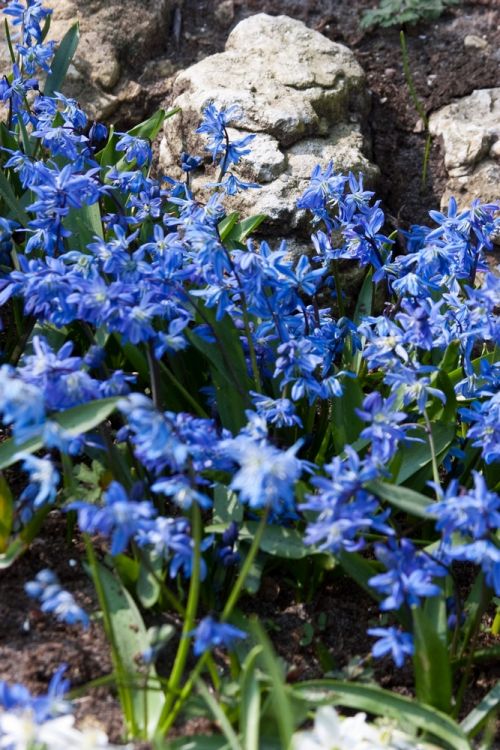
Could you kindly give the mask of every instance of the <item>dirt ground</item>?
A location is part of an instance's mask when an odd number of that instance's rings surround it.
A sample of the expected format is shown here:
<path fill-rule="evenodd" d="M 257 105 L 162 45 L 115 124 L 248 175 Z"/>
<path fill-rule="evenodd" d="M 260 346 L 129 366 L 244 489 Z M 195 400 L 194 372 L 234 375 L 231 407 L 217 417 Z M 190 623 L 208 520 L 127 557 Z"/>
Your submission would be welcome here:
<path fill-rule="evenodd" d="M 367 0 L 234 0 L 234 17 L 226 17 L 226 26 L 216 19 L 219 0 L 185 0 L 181 14 L 177 12 L 165 52 L 180 69 L 222 48 L 231 26 L 254 12 L 284 13 L 302 20 L 330 38 L 350 46 L 365 69 L 372 94 L 371 128 L 373 141 L 373 158 L 382 172 L 379 192 L 391 221 L 400 225 L 426 221 L 427 211 L 438 206 L 445 178 L 438 141 L 432 144 L 428 182 L 422 189 L 421 176 L 425 135 L 418 131 L 418 115 L 411 101 L 403 75 L 398 29 L 384 29 L 362 34 L 359 25 L 361 11 L 374 5 Z M 48 679 L 62 661 L 68 662 L 68 676 L 75 688 L 111 672 L 109 653 L 100 625 L 94 622 L 88 631 L 62 625 L 39 613 L 24 593 L 22 585 L 44 567 L 56 569 L 63 585 L 91 610 L 95 605 L 92 590 L 81 564 L 82 551 L 78 541 L 66 540 L 66 523 L 56 511 L 48 516 L 42 535 L 13 567 L 0 573 L 0 679 L 23 682 L 36 692 L 46 689 Z M 406 30 L 410 62 L 415 84 L 427 114 L 478 88 L 500 86 L 500 3 L 496 0 L 476 0 L 452 9 L 435 22 Z M 322 645 L 331 656 L 333 670 L 352 669 L 348 663 L 367 649 L 365 629 L 376 610 L 369 599 L 337 575 L 313 602 L 296 605 L 285 582 L 267 578 L 258 609 L 279 651 L 292 664 L 291 679 L 303 679 L 319 675 Z M 79 717 L 102 724 L 114 741 L 119 740 L 122 729 L 118 704 L 107 688 L 99 688 L 77 701 Z M 410 674 L 404 670 L 394 673 L 382 665 L 376 675 L 382 685 L 408 693 L 411 688 Z M 154 81 L 149 70 L 143 84 L 148 87 L 149 101 L 155 104 L 168 103 L 171 80 Z M 498 670 L 481 668 L 474 673 L 474 700 L 478 700 L 498 674 Z M 488 43 L 484 49 L 465 48 L 463 39 L 468 33 L 484 38 Z M 308 644 L 307 623 L 314 623 L 315 633 Z M 247 600 L 244 609 L 251 613 L 255 606 Z"/>

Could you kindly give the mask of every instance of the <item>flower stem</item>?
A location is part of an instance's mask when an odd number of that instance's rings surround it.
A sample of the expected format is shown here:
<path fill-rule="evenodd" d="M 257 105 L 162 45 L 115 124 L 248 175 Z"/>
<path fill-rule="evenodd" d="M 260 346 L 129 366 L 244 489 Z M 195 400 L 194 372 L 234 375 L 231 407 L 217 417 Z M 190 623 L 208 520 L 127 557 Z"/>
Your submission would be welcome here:
<path fill-rule="evenodd" d="M 247 556 L 232 589 L 220 618 L 221 621 L 228 620 L 237 602 L 242 589 L 259 549 L 263 533 L 266 527 L 269 510 L 267 507 L 261 519 Z M 209 650 L 201 656 L 182 689 L 176 702 L 170 710 L 172 704 L 170 700 L 168 711 L 163 710 L 158 726 L 158 734 L 164 737 L 172 726 L 198 679 L 210 655 Z"/>
<path fill-rule="evenodd" d="M 437 457 L 433 435 L 432 430 L 432 426 L 426 409 L 424 407 L 423 413 L 425 424 L 425 428 L 428 438 L 429 446 L 431 454 L 432 462 L 433 479 L 436 486 L 435 489 L 437 498 L 439 499 L 439 494 L 440 480 L 438 468 Z"/>
<path fill-rule="evenodd" d="M 201 537 L 202 531 L 202 523 L 200 509 L 198 505 L 194 502 L 192 515 L 193 531 L 193 566 L 184 622 L 177 652 L 168 684 L 165 702 L 159 720 L 158 726 L 162 732 L 167 724 L 169 728 L 173 722 L 169 722 L 172 706 L 177 695 L 189 652 L 190 642 L 189 635 L 193 628 L 197 612 L 200 590 Z"/>

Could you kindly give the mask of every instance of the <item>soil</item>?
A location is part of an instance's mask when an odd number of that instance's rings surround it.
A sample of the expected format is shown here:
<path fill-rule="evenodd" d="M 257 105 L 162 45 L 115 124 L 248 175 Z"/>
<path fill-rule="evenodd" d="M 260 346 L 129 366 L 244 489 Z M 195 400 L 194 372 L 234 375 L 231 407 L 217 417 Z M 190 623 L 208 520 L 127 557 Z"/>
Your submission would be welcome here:
<path fill-rule="evenodd" d="M 174 14 L 174 26 L 163 54 L 179 69 L 223 48 L 229 29 L 244 17 L 257 12 L 295 16 L 332 39 L 350 46 L 365 70 L 372 93 L 371 127 L 374 159 L 382 171 L 379 193 L 391 221 L 401 226 L 426 221 L 428 209 L 437 207 L 444 188 L 445 176 L 439 142 L 432 143 L 427 183 L 422 187 L 422 168 L 425 138 L 402 71 L 399 29 L 382 29 L 363 34 L 358 26 L 361 12 L 375 4 L 368 0 L 236 0 L 223 23 L 221 0 L 184 0 L 182 10 Z M 97 608 L 92 588 L 82 568 L 83 551 L 78 539 L 66 540 L 66 522 L 57 511 L 48 516 L 42 532 L 29 551 L 9 570 L 0 572 L 0 679 L 22 682 L 35 692 L 45 691 L 51 675 L 63 660 L 68 664 L 68 675 L 75 689 L 111 672 L 110 654 L 100 623 L 94 621 L 87 631 L 58 624 L 52 617 L 41 614 L 24 593 L 23 585 L 45 566 L 56 570 L 62 582 L 90 612 Z M 309 604 L 297 604 L 285 582 L 279 578 L 266 578 L 258 602 L 248 599 L 242 605 L 247 614 L 255 610 L 265 623 L 277 649 L 290 665 L 289 680 L 305 679 L 321 675 L 326 651 L 330 655 L 332 671 L 363 672 L 363 665 L 354 661 L 367 655 L 366 628 L 377 614 L 372 601 L 337 573 Z M 428 115 L 458 97 L 470 94 L 476 88 L 500 86 L 500 7 L 497 0 L 476 0 L 447 11 L 438 21 L 405 30 L 411 68 L 418 95 Z M 109 689 L 103 687 L 87 691 L 85 697 L 77 698 L 77 715 L 84 721 L 103 726 L 115 742 L 123 734 L 119 705 Z M 149 67 L 141 80 L 148 90 L 149 112 L 129 112 L 121 124 L 150 113 L 158 103 L 167 104 L 173 78 L 158 81 Z M 405 693 L 411 693 L 410 671 L 394 671 L 382 661 L 375 675 L 381 685 Z M 481 667 L 472 676 L 471 707 L 499 677 L 498 669 Z M 484 49 L 465 48 L 463 39 L 471 33 L 488 41 Z M 177 732 L 210 731 L 211 722 L 198 722 L 179 728 Z M 308 637 L 307 623 L 313 624 L 314 633 Z"/>

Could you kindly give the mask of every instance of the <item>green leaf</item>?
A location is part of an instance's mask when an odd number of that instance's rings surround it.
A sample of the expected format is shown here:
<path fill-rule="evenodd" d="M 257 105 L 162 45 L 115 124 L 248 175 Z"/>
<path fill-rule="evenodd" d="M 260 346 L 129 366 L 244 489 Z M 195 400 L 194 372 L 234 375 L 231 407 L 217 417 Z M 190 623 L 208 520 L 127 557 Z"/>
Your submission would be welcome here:
<path fill-rule="evenodd" d="M 232 212 L 221 221 L 218 225 L 218 230 L 219 236 L 222 242 L 224 242 L 238 221 L 239 217 L 239 212 Z"/>
<path fill-rule="evenodd" d="M 281 667 L 274 652 L 271 644 L 265 632 L 256 619 L 251 622 L 250 628 L 252 635 L 262 648 L 259 659 L 264 670 L 269 674 L 271 681 L 271 698 L 274 708 L 274 717 L 277 723 L 282 747 L 289 748 L 294 728 L 294 717 L 289 696 L 287 692 Z"/>
<path fill-rule="evenodd" d="M 222 484 L 216 483 L 214 490 L 214 497 L 213 520 L 213 524 L 228 524 L 233 521 L 239 524 L 242 522 L 244 514 L 243 506 L 239 501 L 237 493 L 231 491 Z"/>
<path fill-rule="evenodd" d="M 370 562 L 357 553 L 353 552 L 347 552 L 344 550 L 338 555 L 340 564 L 347 574 L 356 581 L 356 583 L 374 599 L 378 602 L 379 598 L 372 587 L 368 584 L 368 580 L 375 575 L 375 571 Z"/>
<path fill-rule="evenodd" d="M 136 586 L 136 593 L 142 605 L 147 609 L 153 607 L 158 600 L 161 590 L 161 586 L 158 579 L 161 575 L 163 567 L 163 562 L 162 558 L 145 549 L 141 549 L 141 563 L 139 567 L 139 575 Z"/>
<path fill-rule="evenodd" d="M 216 320 L 214 310 L 203 307 L 203 322 L 208 323 L 217 341 L 215 345 L 209 342 L 192 332 L 188 331 L 187 335 L 194 347 L 204 354 L 209 361 L 212 379 L 215 389 L 218 410 L 223 426 L 235 433 L 246 423 L 245 410 L 250 405 L 248 393 L 252 388 L 252 383 L 248 375 L 240 339 L 240 334 L 228 316 L 220 321 Z"/>
<path fill-rule="evenodd" d="M 119 400 L 119 397 L 111 397 L 86 403 L 72 408 L 66 411 L 50 415 L 50 419 L 67 431 L 72 436 L 81 435 L 94 428 L 107 418 L 114 410 Z M 19 444 L 14 442 L 12 438 L 0 444 L 0 470 L 4 469 L 16 461 L 16 455 L 21 452 L 33 453 L 42 448 L 43 444 L 42 429 L 40 433 L 29 440 Z"/>
<path fill-rule="evenodd" d="M 357 325 L 361 322 L 363 318 L 370 315 L 372 307 L 374 285 L 373 278 L 373 270 L 369 269 L 365 276 L 361 289 L 358 296 L 353 318 L 353 322 Z"/>
<path fill-rule="evenodd" d="M 245 579 L 244 588 L 249 594 L 254 595 L 259 591 L 261 584 L 265 563 L 265 557 L 263 554 L 259 553 L 253 561 L 249 571 Z"/>
<path fill-rule="evenodd" d="M 64 227 L 72 232 L 72 243 L 79 246 L 80 252 L 87 253 L 88 244 L 95 241 L 96 236 L 102 238 L 104 236 L 103 232 L 100 207 L 98 202 L 78 208 L 71 209 L 63 221 Z"/>
<path fill-rule="evenodd" d="M 0 554 L 2 554 L 6 551 L 11 534 L 14 516 L 14 503 L 12 493 L 8 483 L 0 472 Z"/>
<path fill-rule="evenodd" d="M 374 480 L 366 485 L 367 489 L 374 493 L 378 497 L 388 502 L 397 508 L 417 517 L 430 519 L 431 517 L 427 510 L 428 506 L 432 503 L 431 499 L 424 495 L 402 486 L 395 485 L 378 480 Z"/>
<path fill-rule="evenodd" d="M 11 216 L 23 226 L 27 225 L 29 221 L 29 217 L 19 204 L 19 199 L 15 194 L 7 177 L 4 168 L 0 172 L 0 197 L 10 210 Z"/>
<path fill-rule="evenodd" d="M 116 144 L 117 140 L 115 134 L 114 125 L 110 125 L 107 143 L 95 156 L 96 161 L 100 164 L 101 167 L 105 167 L 113 165 L 119 160 L 118 152 L 116 150 Z"/>
<path fill-rule="evenodd" d="M 227 242 L 237 244 L 244 244 L 246 240 L 267 218 L 267 216 L 263 214 L 259 214 L 243 220 L 243 221 L 237 223 L 226 236 Z"/>
<path fill-rule="evenodd" d="M 332 427 L 334 443 L 336 452 L 341 452 L 346 444 L 353 444 L 358 438 L 364 424 L 358 416 L 356 412 L 356 408 L 361 408 L 363 400 L 363 393 L 358 379 L 348 377 L 343 380 L 343 395 L 332 399 L 333 414 L 332 419 Z"/>
<path fill-rule="evenodd" d="M 414 607 L 412 609 L 415 648 L 414 663 L 416 694 L 419 700 L 447 713 L 451 711 L 452 685 L 452 680 L 450 660 L 447 644 L 443 643 L 438 633 L 426 613 L 421 609 Z"/>
<path fill-rule="evenodd" d="M 216 721 L 221 728 L 231 750 L 242 750 L 242 749 L 237 736 L 221 706 L 209 691 L 200 679 L 197 683 L 197 687 Z"/>
<path fill-rule="evenodd" d="M 482 729 L 488 718 L 498 712 L 500 704 L 500 680 L 487 694 L 481 701 L 463 720 L 460 725 L 461 729 L 470 737 L 474 736 Z"/>
<path fill-rule="evenodd" d="M 152 666 L 139 673 L 140 656 L 150 645 L 146 629 L 139 611 L 133 599 L 114 574 L 101 564 L 97 563 L 98 574 L 105 598 L 113 632 L 112 639 L 118 651 L 120 663 L 120 672 L 117 676 L 125 681 L 125 686 L 131 697 L 134 717 L 136 724 L 142 736 L 152 736 L 159 719 L 164 700 L 157 675 Z"/>
<path fill-rule="evenodd" d="M 399 448 L 399 452 L 402 458 L 395 482 L 398 485 L 402 484 L 418 473 L 422 468 L 430 466 L 432 458 L 427 436 L 424 429 L 413 430 L 408 433 L 408 437 L 417 437 L 423 440 L 423 442 L 411 442 L 404 444 Z M 447 451 L 455 436 L 455 425 L 436 423 L 432 423 L 432 431 L 436 453 L 438 458 L 438 464 L 446 455 Z"/>
<path fill-rule="evenodd" d="M 58 47 L 51 64 L 51 71 L 47 77 L 44 88 L 44 96 L 53 96 L 55 92 L 59 92 L 65 79 L 66 75 L 79 43 L 79 25 L 77 21 L 68 31 L 63 38 Z"/>
<path fill-rule="evenodd" d="M 315 553 L 313 549 L 305 546 L 303 540 L 303 535 L 296 529 L 271 525 L 266 527 L 263 533 L 260 545 L 260 549 L 269 554 L 286 559 L 301 559 Z M 239 535 L 240 540 L 247 539 L 252 541 L 259 525 L 257 522 L 248 522 L 241 527 Z"/>
<path fill-rule="evenodd" d="M 45 518 L 51 509 L 51 506 L 45 506 L 38 511 L 20 533 L 8 546 L 4 554 L 0 554 L 0 570 L 8 568 L 26 551 L 33 540 L 38 534 Z"/>
<path fill-rule="evenodd" d="M 144 121 L 135 126 L 128 131 L 129 134 L 135 137 L 147 139 L 153 141 L 156 137 L 161 129 L 166 118 L 171 116 L 180 110 L 177 108 L 167 113 L 165 109 L 160 109 Z"/>
<path fill-rule="evenodd" d="M 239 721 L 240 731 L 242 738 L 242 743 L 244 750 L 259 750 L 259 740 L 261 697 L 260 687 L 256 675 L 256 661 L 259 655 L 262 651 L 262 646 L 254 646 L 243 663 L 240 678 L 240 694 Z"/>
<path fill-rule="evenodd" d="M 418 702 L 413 699 L 404 697 L 374 685 L 363 685 L 334 680 L 325 679 L 299 683 L 293 687 L 294 691 L 313 704 L 322 704 L 339 705 L 400 721 L 403 728 L 410 724 L 417 728 L 430 733 L 446 743 L 451 750 L 472 750 L 464 732 L 451 718 L 430 706 Z"/>

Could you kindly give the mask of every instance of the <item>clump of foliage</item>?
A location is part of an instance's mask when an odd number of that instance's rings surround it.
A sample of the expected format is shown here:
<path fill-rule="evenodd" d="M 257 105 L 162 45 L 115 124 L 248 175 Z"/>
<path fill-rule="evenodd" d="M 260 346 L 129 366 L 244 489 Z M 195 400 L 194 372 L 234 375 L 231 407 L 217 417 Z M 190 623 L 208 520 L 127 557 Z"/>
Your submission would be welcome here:
<path fill-rule="evenodd" d="M 449 6 L 458 4 L 459 0 L 380 0 L 379 7 L 364 12 L 361 22 L 361 27 L 366 29 L 378 26 L 385 27 L 409 25 L 436 20 L 445 10 Z"/>
<path fill-rule="evenodd" d="M 250 239 L 265 216 L 243 218 L 225 210 L 225 196 L 257 187 L 241 180 L 233 169 L 251 150 L 252 134 L 230 141 L 228 126 L 238 120 L 239 108 L 206 105 L 198 131 L 217 173 L 207 189 L 193 189 L 203 156 L 180 154 L 180 178 L 151 178 L 152 144 L 169 112 L 160 111 L 125 134 L 89 121 L 77 102 L 59 93 L 79 36 L 74 26 L 58 48 L 44 42 L 49 12 L 39 0 L 11 1 L 3 11 L 13 19 L 9 41 L 14 69 L 0 83 L 6 118 L 0 127 L 0 304 L 5 325 L 0 373 L 0 414 L 7 439 L 0 444 L 0 471 L 13 466 L 26 481 L 18 494 L 0 474 L 0 568 L 12 566 L 37 535 L 49 510 L 60 509 L 81 534 L 114 664 L 110 679 L 120 699 L 128 738 L 154 739 L 159 747 L 184 747 L 185 739 L 163 744 L 176 718 L 204 711 L 216 719 L 222 735 L 190 738 L 190 748 L 320 748 L 334 736 L 339 747 L 420 748 L 429 739 L 446 749 L 469 750 L 498 703 L 498 685 L 458 724 L 476 660 L 484 664 L 499 651 L 478 641 L 488 615 L 493 638 L 500 626 L 495 610 L 500 594 L 500 452 L 499 281 L 485 261 L 500 223 L 496 205 L 477 202 L 460 212 L 452 199 L 447 213 L 431 212 L 433 227 L 421 226 L 387 237 L 383 210 L 360 176 L 339 174 L 332 164 L 317 166 L 297 206 L 310 212 L 314 228 L 311 253 L 292 261 L 285 248 Z M 416 701 L 369 684 L 331 678 L 291 683 L 261 627 L 237 609 L 241 593 L 256 594 L 270 566 L 294 582 L 297 598 L 314 595 L 323 582 L 341 574 L 365 590 L 380 609 L 360 648 L 364 664 L 387 658 L 397 668 L 412 663 Z M 61 670 L 43 697 L 0 681 L 0 747 L 12 748 L 104 747 L 108 738 L 75 730 Z M 92 617 L 51 570 L 41 570 L 25 589 L 45 613 L 76 627 L 90 628 Z M 343 293 L 339 260 L 366 269 L 353 312 Z M 342 721 L 331 706 L 341 705 L 393 721 L 377 726 L 361 714 Z M 386 294 L 383 310 L 374 306 L 375 284 Z M 103 559 L 94 543 L 98 534 L 108 547 Z M 216 657 L 225 649 L 231 652 L 231 667 Z M 471 584 L 466 588 L 457 571 L 466 567 Z M 166 614 L 176 614 L 179 628 L 166 623 Z M 164 648 L 168 641 L 175 656 L 167 662 Z M 313 729 L 299 731 L 316 714 Z"/>

